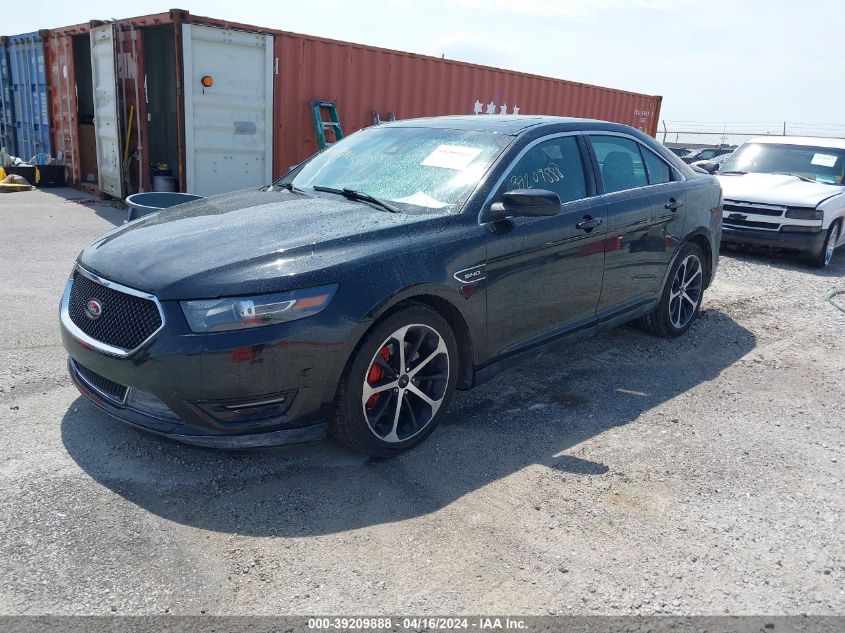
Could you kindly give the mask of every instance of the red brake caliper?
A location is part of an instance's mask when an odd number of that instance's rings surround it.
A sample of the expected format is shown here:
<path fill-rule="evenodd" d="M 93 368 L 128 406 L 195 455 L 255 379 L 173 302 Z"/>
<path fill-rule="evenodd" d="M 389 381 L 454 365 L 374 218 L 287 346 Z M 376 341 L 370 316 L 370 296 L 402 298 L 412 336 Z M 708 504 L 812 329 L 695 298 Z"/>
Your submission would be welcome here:
<path fill-rule="evenodd" d="M 374 362 L 369 369 L 367 376 L 367 382 L 372 386 L 376 384 L 383 379 L 385 372 L 383 368 Z M 378 393 L 373 395 L 367 400 L 366 405 L 367 409 L 372 409 L 378 402 L 382 394 Z M 379 350 L 379 354 L 385 362 L 389 362 L 391 354 L 390 350 L 388 346 L 384 346 Z"/>

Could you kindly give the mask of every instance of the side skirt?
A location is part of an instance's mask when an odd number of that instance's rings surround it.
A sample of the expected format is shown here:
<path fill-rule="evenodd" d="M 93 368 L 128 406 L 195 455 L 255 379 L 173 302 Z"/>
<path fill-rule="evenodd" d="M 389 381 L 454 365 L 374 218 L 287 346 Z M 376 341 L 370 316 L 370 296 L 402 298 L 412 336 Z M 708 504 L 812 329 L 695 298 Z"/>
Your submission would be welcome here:
<path fill-rule="evenodd" d="M 592 337 L 600 333 L 607 331 L 650 313 L 657 307 L 658 299 L 650 299 L 633 307 L 626 307 L 622 312 L 616 311 L 603 317 L 597 322 L 587 327 L 564 333 L 551 340 L 514 353 L 494 361 L 475 370 L 472 386 L 474 387 L 488 381 L 503 371 L 529 360 L 570 346 L 578 342 Z"/>

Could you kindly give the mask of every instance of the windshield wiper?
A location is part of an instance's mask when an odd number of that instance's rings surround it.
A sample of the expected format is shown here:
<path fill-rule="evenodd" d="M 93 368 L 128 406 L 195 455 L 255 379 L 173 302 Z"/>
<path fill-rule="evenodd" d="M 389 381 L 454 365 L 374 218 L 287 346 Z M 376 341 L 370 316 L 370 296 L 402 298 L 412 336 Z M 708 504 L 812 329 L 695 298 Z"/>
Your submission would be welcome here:
<path fill-rule="evenodd" d="M 305 191 L 293 185 L 291 181 L 286 183 L 280 184 L 276 185 L 276 184 L 271 185 L 269 190 L 275 190 L 276 188 L 285 189 L 291 192 L 304 195 Z"/>
<path fill-rule="evenodd" d="M 738 175 L 744 175 L 748 173 L 748 172 L 740 170 L 730 170 L 728 171 L 722 171 L 718 172 L 720 176 L 721 175 L 731 174 Z"/>
<path fill-rule="evenodd" d="M 791 176 L 798 178 L 803 181 L 808 182 L 816 182 L 815 180 L 798 174 L 793 173 L 781 172 L 775 172 L 780 175 L 784 175 Z"/>
<path fill-rule="evenodd" d="M 335 188 L 316 185 L 311 188 L 316 191 L 331 193 L 341 195 L 350 200 L 366 202 L 376 205 L 392 213 L 400 213 L 399 209 L 390 203 L 363 192 L 358 191 L 348 188 L 339 189 Z"/>

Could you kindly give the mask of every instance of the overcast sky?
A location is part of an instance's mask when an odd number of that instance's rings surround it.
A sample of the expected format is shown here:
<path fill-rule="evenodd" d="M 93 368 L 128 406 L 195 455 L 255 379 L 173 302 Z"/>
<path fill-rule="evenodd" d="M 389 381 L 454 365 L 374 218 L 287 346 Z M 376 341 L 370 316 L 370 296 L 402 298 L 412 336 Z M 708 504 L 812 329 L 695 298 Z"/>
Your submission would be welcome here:
<path fill-rule="evenodd" d="M 467 0 L 443 1 L 381 0 L 336 0 L 252 2 L 225 0 L 175 0 L 165 3 L 146 0 L 127 2 L 92 0 L 73 2 L 48 0 L 27 11 L 21 2 L 3 13 L 1 29 L 7 35 L 101 19 L 120 18 L 166 11 L 175 4 L 196 14 L 305 33 L 456 59 L 664 96 L 661 119 L 693 121 L 844 123 L 845 85 L 845 0 Z"/>

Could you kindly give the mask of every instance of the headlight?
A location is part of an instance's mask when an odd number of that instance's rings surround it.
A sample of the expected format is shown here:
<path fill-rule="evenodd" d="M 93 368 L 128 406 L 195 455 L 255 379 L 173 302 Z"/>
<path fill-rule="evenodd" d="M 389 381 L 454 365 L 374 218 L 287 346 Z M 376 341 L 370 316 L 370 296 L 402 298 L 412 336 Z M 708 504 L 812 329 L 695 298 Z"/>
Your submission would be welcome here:
<path fill-rule="evenodd" d="M 788 208 L 785 214 L 787 218 L 805 220 L 821 220 L 824 216 L 824 212 L 820 210 L 808 208 Z"/>
<path fill-rule="evenodd" d="M 283 323 L 315 315 L 324 309 L 332 299 L 337 289 L 337 284 L 321 287 L 275 294 L 221 299 L 187 301 L 179 302 L 192 331 L 197 333 L 236 330 Z"/>

